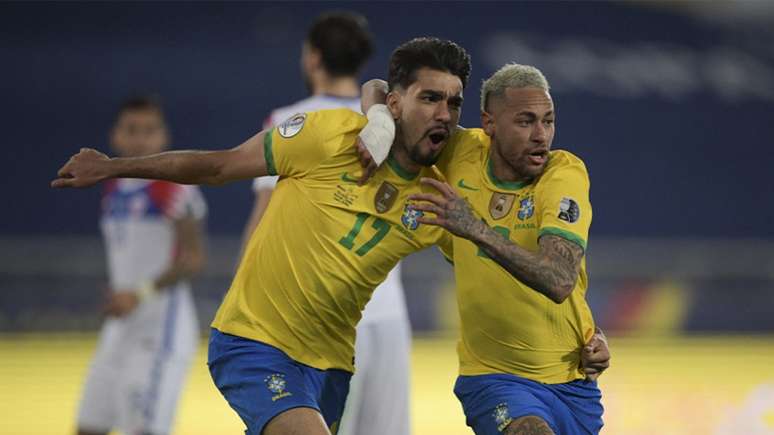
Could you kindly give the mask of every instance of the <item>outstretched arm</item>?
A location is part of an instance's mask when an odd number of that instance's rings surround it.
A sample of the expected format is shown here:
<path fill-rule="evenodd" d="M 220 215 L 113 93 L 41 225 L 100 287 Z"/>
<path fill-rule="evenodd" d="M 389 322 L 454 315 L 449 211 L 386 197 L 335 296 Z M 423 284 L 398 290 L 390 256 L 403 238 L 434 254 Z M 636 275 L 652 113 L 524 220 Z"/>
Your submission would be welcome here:
<path fill-rule="evenodd" d="M 235 148 L 218 151 L 171 151 L 147 156 L 132 158 L 111 158 L 93 149 L 83 148 L 68 161 L 58 172 L 58 178 L 51 182 L 51 186 L 56 188 L 73 187 L 88 187 L 106 179 L 115 178 L 140 178 L 166 180 L 183 184 L 197 184 L 218 185 L 238 180 L 267 175 L 267 167 L 263 148 L 264 138 L 268 131 L 262 131 Z"/>
<path fill-rule="evenodd" d="M 422 223 L 440 226 L 460 237 L 470 240 L 481 248 L 496 262 L 512 275 L 533 289 L 543 294 L 556 303 L 561 303 L 571 294 L 577 280 L 584 251 L 579 245 L 554 235 L 545 235 L 539 239 L 539 252 L 534 252 L 524 249 L 494 230 L 476 216 L 468 202 L 457 194 L 450 185 L 430 178 L 424 178 L 420 181 L 435 188 L 442 195 L 426 194 L 411 195 L 410 199 L 424 201 L 413 205 L 415 209 L 436 214 L 435 218 L 424 216 L 417 219 Z"/>

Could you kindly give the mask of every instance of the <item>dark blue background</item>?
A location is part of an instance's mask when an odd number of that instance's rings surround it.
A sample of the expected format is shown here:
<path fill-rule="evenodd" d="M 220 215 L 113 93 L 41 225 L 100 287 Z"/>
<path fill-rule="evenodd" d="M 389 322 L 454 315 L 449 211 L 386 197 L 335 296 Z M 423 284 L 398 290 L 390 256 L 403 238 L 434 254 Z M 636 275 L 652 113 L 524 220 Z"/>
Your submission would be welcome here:
<path fill-rule="evenodd" d="M 502 31 L 523 34 L 545 41 L 578 37 L 623 45 L 648 43 L 674 45 L 699 52 L 718 45 L 754 56 L 772 66 L 771 54 L 759 53 L 740 36 L 664 10 L 606 3 L 422 3 L 134 3 L 0 4 L 0 84 L 3 151 L 2 194 L 6 204 L 0 218 L 0 234 L 96 233 L 99 188 L 82 191 L 52 191 L 47 185 L 63 162 L 82 145 L 107 150 L 105 143 L 116 105 L 128 94 L 139 91 L 158 92 L 165 101 L 176 148 L 223 148 L 234 146 L 257 131 L 270 109 L 306 96 L 298 65 L 300 43 L 311 20 L 323 10 L 349 8 L 365 13 L 376 36 L 376 52 L 362 77 L 384 76 L 390 50 L 413 36 L 432 35 L 453 39 L 469 50 L 475 63 L 463 111 L 463 125 L 478 126 L 478 86 L 495 69 L 483 60 L 489 36 Z M 593 236 L 740 237 L 774 238 L 771 169 L 774 103 L 762 98 L 726 100 L 711 92 L 697 92 L 676 101 L 654 94 L 629 99 L 572 89 L 553 91 L 559 115 L 555 146 L 572 150 L 585 160 L 591 175 L 594 212 Z M 204 189 L 210 205 L 209 230 L 220 233 L 239 233 L 253 201 L 247 181 L 223 187 Z"/>

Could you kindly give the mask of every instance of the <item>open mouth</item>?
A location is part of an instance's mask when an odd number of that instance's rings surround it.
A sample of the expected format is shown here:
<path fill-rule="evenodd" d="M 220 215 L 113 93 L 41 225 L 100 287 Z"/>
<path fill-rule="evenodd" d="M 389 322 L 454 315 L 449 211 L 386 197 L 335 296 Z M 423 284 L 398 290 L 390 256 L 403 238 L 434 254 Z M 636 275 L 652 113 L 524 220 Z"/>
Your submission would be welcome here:
<path fill-rule="evenodd" d="M 547 160 L 549 154 L 547 150 L 537 150 L 528 154 L 528 158 L 530 162 L 536 165 L 540 165 L 544 164 Z"/>
<path fill-rule="evenodd" d="M 445 129 L 433 129 L 428 136 L 433 145 L 437 145 L 441 143 L 447 139 L 449 135 Z"/>

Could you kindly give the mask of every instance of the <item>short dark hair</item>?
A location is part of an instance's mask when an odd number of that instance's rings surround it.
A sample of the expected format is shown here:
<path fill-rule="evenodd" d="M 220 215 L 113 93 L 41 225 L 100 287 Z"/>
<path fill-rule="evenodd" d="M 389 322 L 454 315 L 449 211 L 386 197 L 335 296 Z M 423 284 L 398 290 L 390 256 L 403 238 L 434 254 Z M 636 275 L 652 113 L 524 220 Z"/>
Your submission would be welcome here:
<path fill-rule="evenodd" d="M 324 14 L 318 17 L 310 29 L 306 41 L 314 48 L 320 51 L 323 65 L 326 71 L 334 77 L 355 75 L 371 55 L 373 51 L 373 43 L 366 18 L 362 15 L 350 12 L 335 12 Z"/>
<path fill-rule="evenodd" d="M 149 95 L 136 95 L 128 97 L 121 102 L 116 113 L 116 122 L 125 112 L 146 111 L 157 111 L 163 120 L 165 117 L 162 102 L 158 96 L 147 94 Z"/>
<path fill-rule="evenodd" d="M 413 39 L 401 45 L 393 51 L 390 60 L 388 76 L 389 89 L 393 90 L 397 85 L 405 89 L 417 80 L 417 71 L 424 67 L 436 70 L 448 72 L 459 77 L 464 88 L 467 84 L 471 69 L 470 57 L 465 49 L 452 41 L 429 37 L 422 37 Z"/>

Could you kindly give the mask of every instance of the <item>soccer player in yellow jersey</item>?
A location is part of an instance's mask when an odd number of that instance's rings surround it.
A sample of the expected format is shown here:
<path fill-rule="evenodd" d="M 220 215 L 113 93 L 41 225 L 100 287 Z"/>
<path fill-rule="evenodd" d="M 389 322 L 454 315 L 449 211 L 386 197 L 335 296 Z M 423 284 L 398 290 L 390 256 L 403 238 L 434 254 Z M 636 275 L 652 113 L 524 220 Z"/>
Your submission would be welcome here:
<path fill-rule="evenodd" d="M 601 394 L 595 380 L 586 379 L 580 364 L 583 345 L 594 336 L 595 324 L 585 298 L 588 283 L 584 257 L 592 215 L 587 169 L 581 159 L 564 150 L 551 151 L 556 115 L 547 80 L 539 70 L 530 66 L 511 64 L 502 68 L 482 84 L 481 107 L 483 129 L 457 131 L 438 165 L 446 175 L 448 183 L 428 178 L 421 181 L 436 188 L 437 194 L 415 194 L 410 198 L 423 201 L 411 207 L 432 214 L 419 217 L 418 222 L 443 228 L 454 234 L 452 242 L 441 249 L 454 264 L 461 321 L 461 338 L 458 348 L 461 372 L 454 389 L 463 406 L 469 424 L 478 435 L 513 434 L 597 434 L 602 426 Z"/>
<path fill-rule="evenodd" d="M 94 150 L 82 149 L 60 171 L 52 187 L 86 187 L 108 178 L 123 177 L 160 179 L 190 184 L 216 184 L 268 175 L 281 176 L 264 217 L 248 243 L 233 283 L 213 322 L 209 351 L 209 367 L 216 385 L 247 426 L 247 434 L 284 435 L 291 434 L 324 435 L 336 432 L 353 367 L 355 325 L 374 288 L 382 281 L 400 258 L 437 242 L 443 235 L 442 227 L 420 224 L 422 212 L 409 207 L 409 195 L 433 190 L 419 184 L 419 178 L 430 176 L 429 166 L 435 163 L 459 118 L 463 90 L 470 72 L 470 59 L 464 49 L 449 41 L 420 37 L 398 47 L 390 57 L 388 106 L 398 125 L 388 164 L 380 167 L 366 185 L 357 185 L 360 164 L 354 143 L 367 118 L 346 109 L 297 114 L 269 131 L 262 131 L 234 149 L 222 151 L 175 151 L 140 158 L 112 159 Z"/>
<path fill-rule="evenodd" d="M 375 290 L 363 312 L 356 331 L 355 356 L 355 372 L 351 380 L 348 397 L 339 427 L 339 435 L 356 435 L 364 433 L 371 435 L 410 435 L 410 375 L 411 327 L 406 307 L 399 263 Z M 274 110 L 264 123 L 264 129 L 269 128 L 300 112 L 345 108 L 360 112 L 361 105 L 359 73 L 372 52 L 373 44 L 366 18 L 354 12 L 334 12 L 320 15 L 309 29 L 301 51 L 302 73 L 311 95 L 292 104 Z M 244 231 L 243 244 L 247 244 L 249 237 L 257 226 L 267 207 L 278 178 L 269 176 L 254 179 L 255 198 L 253 211 Z M 385 141 L 385 147 L 388 151 L 393 137 Z M 372 124 L 373 112 L 368 121 Z M 387 110 L 386 118 L 392 119 Z M 368 135 L 361 131 L 360 136 Z"/>

